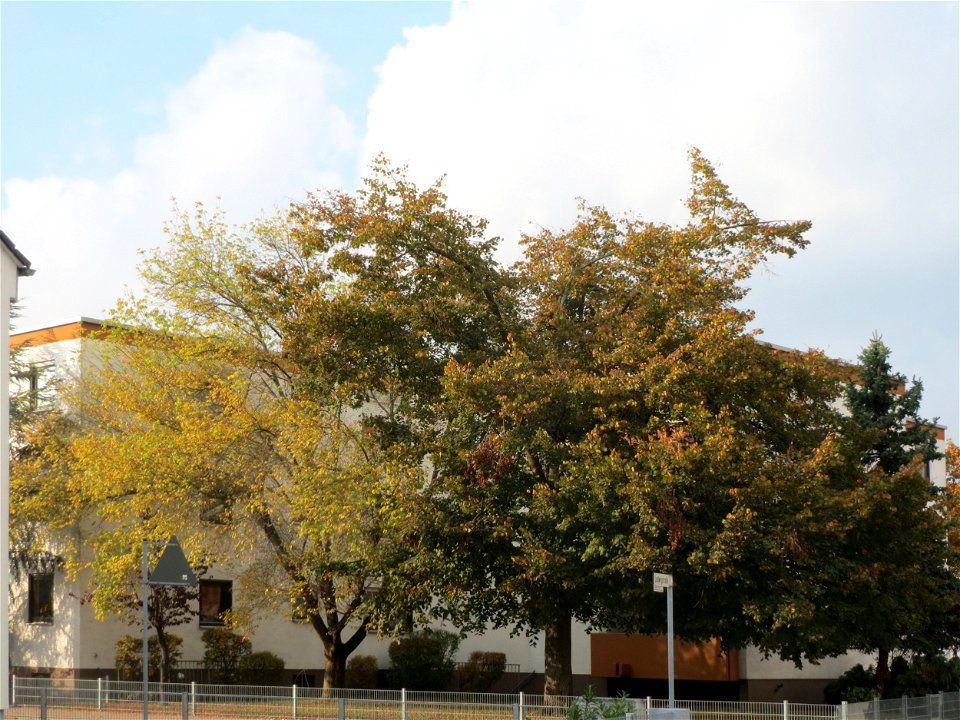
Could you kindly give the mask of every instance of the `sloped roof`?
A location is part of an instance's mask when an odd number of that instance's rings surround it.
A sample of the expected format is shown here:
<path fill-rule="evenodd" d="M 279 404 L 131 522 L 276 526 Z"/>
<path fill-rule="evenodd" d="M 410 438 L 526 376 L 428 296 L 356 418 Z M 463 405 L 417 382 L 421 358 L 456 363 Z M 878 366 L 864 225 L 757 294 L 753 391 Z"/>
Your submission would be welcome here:
<path fill-rule="evenodd" d="M 0 238 L 5 249 L 16 259 L 18 267 L 18 275 L 23 276 L 33 275 L 34 271 L 30 266 L 30 262 L 21 252 L 17 250 L 14 244 L 4 232 L 0 229 Z"/>

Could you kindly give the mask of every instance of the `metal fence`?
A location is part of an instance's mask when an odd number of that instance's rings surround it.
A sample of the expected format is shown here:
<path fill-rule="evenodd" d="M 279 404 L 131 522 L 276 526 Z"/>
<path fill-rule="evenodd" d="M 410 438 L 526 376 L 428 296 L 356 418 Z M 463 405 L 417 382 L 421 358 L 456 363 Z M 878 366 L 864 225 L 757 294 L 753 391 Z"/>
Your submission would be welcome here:
<path fill-rule="evenodd" d="M 846 704 L 843 709 L 845 713 L 841 720 L 960 720 L 960 692 L 946 692 L 922 697 L 878 700 Z"/>
<path fill-rule="evenodd" d="M 149 716 L 169 720 L 240 720 L 536 720 L 565 717 L 577 697 L 512 694 L 370 690 L 324 690 L 320 688 L 218 685 L 191 683 L 149 683 L 148 688 Z M 134 720 L 142 716 L 143 702 L 142 686 L 140 682 L 33 678 L 14 678 L 11 690 L 11 707 L 4 716 L 12 720 Z M 845 704 L 839 706 L 820 704 L 700 701 L 677 701 L 674 706 L 689 713 L 689 720 L 960 720 L 960 693 L 952 692 L 927 697 Z M 648 698 L 630 701 L 630 715 L 637 720 L 664 720 L 669 701 Z"/>

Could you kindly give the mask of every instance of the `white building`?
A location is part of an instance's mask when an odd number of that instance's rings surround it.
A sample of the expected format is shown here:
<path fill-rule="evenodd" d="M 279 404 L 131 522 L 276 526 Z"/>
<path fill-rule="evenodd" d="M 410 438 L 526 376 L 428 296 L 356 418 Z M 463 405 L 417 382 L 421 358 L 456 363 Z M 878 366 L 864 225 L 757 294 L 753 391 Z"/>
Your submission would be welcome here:
<path fill-rule="evenodd" d="M 10 609 L 14 639 L 11 651 L 12 668 L 18 675 L 94 677 L 114 676 L 114 644 L 120 636 L 140 631 L 117 620 L 97 621 L 89 604 L 81 603 L 85 578 L 69 582 L 59 572 L 38 574 L 16 587 Z M 726 653 L 713 643 L 694 644 L 678 643 L 676 648 L 678 696 L 725 699 L 821 702 L 823 686 L 856 663 L 871 664 L 869 656 L 848 655 L 798 669 L 791 663 L 765 658 L 753 648 Z M 643 694 L 666 697 L 666 641 L 664 637 L 628 636 L 621 633 L 590 633 L 583 625 L 573 626 L 572 665 L 577 691 L 591 683 L 601 695 L 625 687 Z M 98 320 L 82 318 L 55 326 L 23 330 L 10 338 L 14 346 L 23 347 L 36 372 L 22 381 L 35 388 L 58 373 L 70 372 L 81 365 L 101 326 Z M 323 664 L 322 646 L 312 628 L 291 618 L 277 615 L 260 620 L 250 634 L 254 649 L 274 652 L 285 660 L 289 680 L 305 684 L 318 682 Z M 497 690 L 539 692 L 544 668 L 542 640 L 532 643 L 525 637 L 510 637 L 507 631 L 498 630 L 466 638 L 461 644 L 457 660 L 465 660 L 473 650 L 504 651 L 511 673 L 498 684 Z M 201 582 L 201 614 L 190 624 L 172 628 L 184 641 L 182 656 L 187 661 L 199 660 L 203 654 L 201 631 L 218 622 L 217 613 L 230 607 L 235 592 L 229 570 L 214 567 Z M 368 637 L 354 654 L 376 656 L 381 668 L 389 666 L 386 641 Z M 930 479 L 938 485 L 946 484 L 946 465 L 941 459 L 930 464 Z M 938 444 L 944 446 L 944 428 L 937 427 Z"/>
<path fill-rule="evenodd" d="M 10 361 L 9 350 L 11 304 L 18 298 L 18 278 L 34 273 L 29 261 L 15 246 L 6 234 L 0 231 L 0 322 L 0 384 L 2 391 L 0 398 L 0 588 L 5 588 L 0 594 L 0 629 L 9 627 L 8 604 L 8 594 L 5 589 L 9 582 L 9 418 Z M 0 668 L 9 667 L 9 634 L 3 631 L 0 635 Z M 0 717 L 9 704 L 8 683 L 2 682 L 0 686 Z"/>

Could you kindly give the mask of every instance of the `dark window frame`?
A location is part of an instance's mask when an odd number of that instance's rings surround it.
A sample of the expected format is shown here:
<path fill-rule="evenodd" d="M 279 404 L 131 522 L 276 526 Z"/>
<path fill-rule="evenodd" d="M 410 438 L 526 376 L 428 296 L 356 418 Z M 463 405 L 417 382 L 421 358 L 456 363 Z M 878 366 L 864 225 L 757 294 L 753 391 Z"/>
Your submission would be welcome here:
<path fill-rule="evenodd" d="M 223 614 L 232 609 L 232 580 L 216 580 L 200 579 L 199 584 L 199 626 L 204 627 L 220 627 L 224 626 Z M 212 611 L 213 589 L 217 590 L 216 597 L 217 609 L 215 615 Z"/>
<path fill-rule="evenodd" d="M 51 571 L 46 573 L 32 573 L 28 575 L 28 597 L 27 604 L 28 624 L 52 624 L 54 620 L 54 575 Z"/>

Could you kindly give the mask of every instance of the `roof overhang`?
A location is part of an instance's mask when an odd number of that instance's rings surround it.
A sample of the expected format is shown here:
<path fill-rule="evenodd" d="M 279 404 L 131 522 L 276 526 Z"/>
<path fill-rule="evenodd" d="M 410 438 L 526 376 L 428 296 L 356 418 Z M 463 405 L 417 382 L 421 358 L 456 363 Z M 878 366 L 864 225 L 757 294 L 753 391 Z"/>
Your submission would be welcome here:
<path fill-rule="evenodd" d="M 15 260 L 17 264 L 17 272 L 19 276 L 26 276 L 33 275 L 35 271 L 31 267 L 31 263 L 21 252 L 17 250 L 14 244 L 4 232 L 0 229 L 0 238 L 4 248 Z"/>

